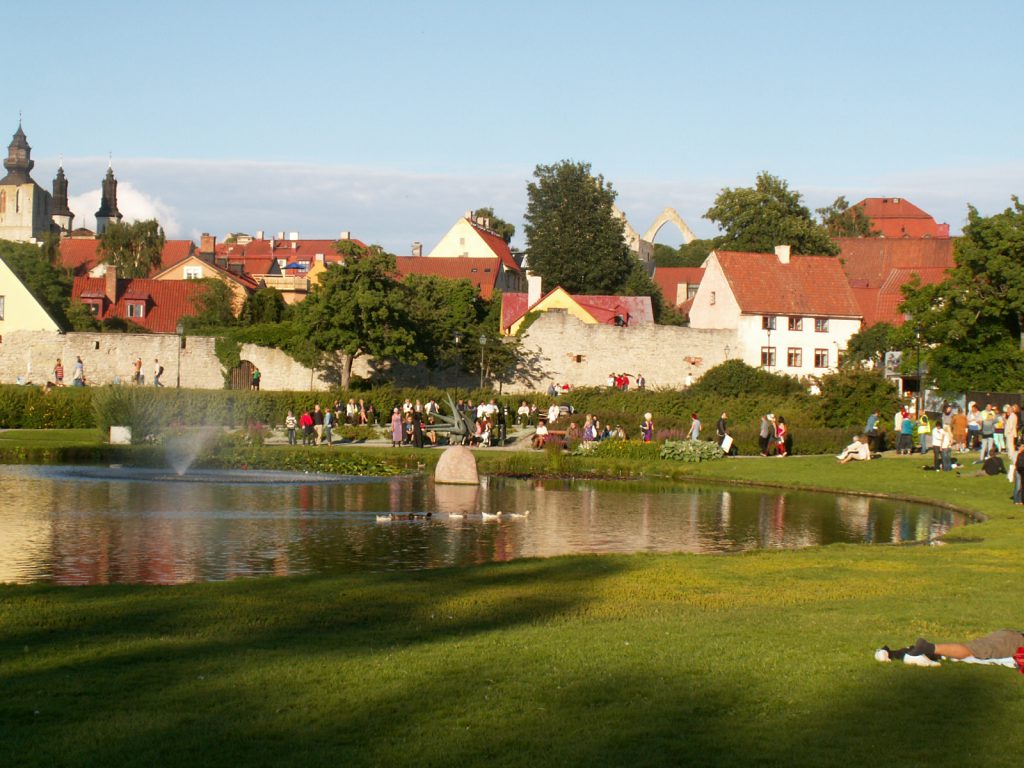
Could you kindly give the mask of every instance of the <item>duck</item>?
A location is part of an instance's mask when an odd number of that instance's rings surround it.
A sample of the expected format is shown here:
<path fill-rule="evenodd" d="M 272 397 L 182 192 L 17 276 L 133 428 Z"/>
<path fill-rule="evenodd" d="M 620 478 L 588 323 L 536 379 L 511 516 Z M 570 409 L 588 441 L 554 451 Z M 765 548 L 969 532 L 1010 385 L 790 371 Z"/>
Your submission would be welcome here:
<path fill-rule="evenodd" d="M 392 518 L 391 515 L 382 515 L 378 514 L 376 517 L 376 523 L 384 523 L 391 522 Z"/>
<path fill-rule="evenodd" d="M 493 514 L 485 512 L 482 512 L 482 519 L 486 521 L 490 521 L 499 520 L 502 514 L 500 510 Z"/>
<path fill-rule="evenodd" d="M 449 513 L 449 516 L 448 514 L 449 519 L 462 519 L 466 516 L 462 513 Z"/>
<path fill-rule="evenodd" d="M 530 510 L 526 510 L 522 513 L 512 513 L 508 516 L 512 519 L 523 519 L 527 518 L 530 514 Z"/>

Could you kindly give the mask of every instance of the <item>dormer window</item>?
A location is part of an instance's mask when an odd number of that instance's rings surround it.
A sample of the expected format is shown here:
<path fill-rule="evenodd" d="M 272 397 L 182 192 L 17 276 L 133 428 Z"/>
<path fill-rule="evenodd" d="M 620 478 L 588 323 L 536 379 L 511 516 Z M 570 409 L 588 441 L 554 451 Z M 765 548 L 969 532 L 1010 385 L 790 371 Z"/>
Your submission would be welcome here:
<path fill-rule="evenodd" d="M 127 317 L 131 318 L 140 319 L 145 317 L 145 302 L 139 301 L 132 301 L 126 303 Z"/>

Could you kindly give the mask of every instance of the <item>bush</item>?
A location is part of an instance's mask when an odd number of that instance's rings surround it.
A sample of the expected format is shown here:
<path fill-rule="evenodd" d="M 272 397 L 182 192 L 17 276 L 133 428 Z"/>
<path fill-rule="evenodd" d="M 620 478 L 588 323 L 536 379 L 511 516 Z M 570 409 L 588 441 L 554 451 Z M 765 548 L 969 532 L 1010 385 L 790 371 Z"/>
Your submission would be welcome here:
<path fill-rule="evenodd" d="M 581 443 L 573 452 L 573 456 L 588 456 L 598 458 L 613 458 L 651 460 L 659 457 L 659 446 L 654 443 L 646 443 L 636 440 L 607 439 L 605 440 L 586 443 Z"/>
<path fill-rule="evenodd" d="M 767 395 L 777 399 L 782 399 L 805 393 L 804 387 L 797 379 L 785 374 L 769 372 L 763 369 L 750 366 L 739 360 L 728 360 L 706 372 L 687 392 L 690 396 L 697 397 L 711 395 L 719 399 L 746 396 L 753 394 Z"/>
<path fill-rule="evenodd" d="M 93 390 L 92 401 L 96 419 L 95 423 L 102 435 L 108 436 L 111 426 L 130 426 L 132 443 L 136 444 L 155 438 L 167 423 L 165 412 L 166 400 L 158 396 L 157 390 L 138 387 L 106 386 Z"/>
<path fill-rule="evenodd" d="M 838 372 L 824 376 L 821 381 L 822 394 L 819 399 L 818 423 L 828 427 L 844 427 L 847 431 L 851 428 L 863 430 L 869 415 L 876 409 L 881 411 L 883 418 L 880 427 L 884 427 L 887 416 L 891 417 L 900 406 L 897 390 L 894 385 L 882 376 L 880 372 L 861 369 L 843 369 Z"/>
<path fill-rule="evenodd" d="M 715 460 L 724 458 L 725 454 L 717 443 L 698 440 L 688 440 L 686 441 L 667 441 L 661 446 L 660 458 L 665 459 L 693 463 Z"/>

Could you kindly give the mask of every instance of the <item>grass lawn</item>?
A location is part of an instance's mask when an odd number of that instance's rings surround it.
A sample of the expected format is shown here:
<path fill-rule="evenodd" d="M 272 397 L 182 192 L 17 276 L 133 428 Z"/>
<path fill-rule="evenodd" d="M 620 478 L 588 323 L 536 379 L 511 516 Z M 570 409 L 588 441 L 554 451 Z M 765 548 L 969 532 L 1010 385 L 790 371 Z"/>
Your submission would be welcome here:
<path fill-rule="evenodd" d="M 16 447 L 21 448 L 91 447 L 105 445 L 97 429 L 54 429 L 50 430 L 36 429 L 10 429 L 0 431 L 0 448 Z"/>
<path fill-rule="evenodd" d="M 175 587 L 0 587 L 0 766 L 224 765 L 236 766 L 681 766 L 685 765 L 786 766 L 1017 766 L 1024 751 L 1024 676 L 1012 670 L 945 663 L 937 670 L 876 663 L 871 654 L 882 643 L 966 639 L 998 628 L 1024 625 L 1020 598 L 1024 513 L 1010 504 L 1006 479 L 922 472 L 920 456 L 841 466 L 829 457 L 730 460 L 682 467 L 651 466 L 655 474 L 895 494 L 955 505 L 988 515 L 989 521 L 953 531 L 944 546 L 833 546 L 795 551 L 735 555 L 585 556 L 413 573 L 253 580 Z"/>

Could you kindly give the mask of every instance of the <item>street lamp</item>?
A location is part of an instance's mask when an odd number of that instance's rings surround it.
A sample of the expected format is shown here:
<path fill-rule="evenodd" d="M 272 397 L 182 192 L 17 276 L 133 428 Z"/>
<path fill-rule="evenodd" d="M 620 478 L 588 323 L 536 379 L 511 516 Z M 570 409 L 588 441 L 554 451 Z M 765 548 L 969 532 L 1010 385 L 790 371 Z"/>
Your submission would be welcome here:
<path fill-rule="evenodd" d="M 479 338 L 481 349 L 480 378 L 480 389 L 483 389 L 484 385 L 484 353 L 487 342 L 487 336 L 482 334 Z"/>
<path fill-rule="evenodd" d="M 921 410 L 923 403 L 923 389 L 921 367 L 921 334 L 919 326 L 916 330 L 916 362 L 917 384 L 916 411 L 917 418 L 920 419 Z"/>
<path fill-rule="evenodd" d="M 771 332 L 771 328 L 770 325 L 767 329 L 767 339 L 766 362 L 768 371 L 771 372 L 772 362 Z"/>
<path fill-rule="evenodd" d="M 180 367 L 181 351 L 183 344 L 183 335 L 185 331 L 183 322 L 179 320 L 176 325 L 176 333 L 178 337 L 176 375 L 176 388 L 180 388 L 181 377 L 180 374 Z"/>

